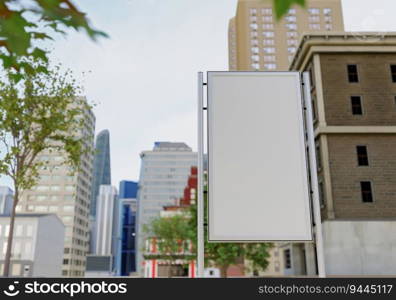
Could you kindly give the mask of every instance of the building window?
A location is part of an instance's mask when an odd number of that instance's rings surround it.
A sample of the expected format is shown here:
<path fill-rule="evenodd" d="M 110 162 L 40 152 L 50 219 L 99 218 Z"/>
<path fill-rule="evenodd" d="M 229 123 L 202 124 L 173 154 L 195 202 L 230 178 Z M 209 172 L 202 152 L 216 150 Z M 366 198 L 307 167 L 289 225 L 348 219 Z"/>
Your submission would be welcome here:
<path fill-rule="evenodd" d="M 277 65 L 275 64 L 264 64 L 264 67 L 269 70 L 275 70 L 277 67 Z"/>
<path fill-rule="evenodd" d="M 270 54 L 275 53 L 275 48 L 271 47 L 266 47 L 264 48 L 263 49 L 264 53 Z"/>
<path fill-rule="evenodd" d="M 262 27 L 264 30 L 270 30 L 274 28 L 273 24 L 269 23 L 265 23 L 267 24 L 263 24 Z"/>
<path fill-rule="evenodd" d="M 289 47 L 288 50 L 289 53 L 295 53 L 296 51 L 296 47 Z"/>
<path fill-rule="evenodd" d="M 257 9 L 255 8 L 251 8 L 250 11 L 250 15 L 256 15 L 257 13 Z"/>
<path fill-rule="evenodd" d="M 272 8 L 264 8 L 261 10 L 262 14 L 264 14 L 271 15 L 272 13 Z"/>
<path fill-rule="evenodd" d="M 263 41 L 263 45 L 274 45 L 275 43 L 273 39 L 264 39 Z"/>
<path fill-rule="evenodd" d="M 331 8 L 324 8 L 323 10 L 323 14 L 327 15 L 331 14 L 332 10 Z"/>
<path fill-rule="evenodd" d="M 352 112 L 353 115 L 362 115 L 363 113 L 362 103 L 361 98 L 360 96 L 351 96 L 351 100 Z"/>
<path fill-rule="evenodd" d="M 269 22 L 269 23 L 273 22 L 273 20 L 272 16 L 266 16 L 262 17 L 263 22 Z"/>
<path fill-rule="evenodd" d="M 292 268 L 291 261 L 291 253 L 290 249 L 285 249 L 284 251 L 285 267 L 286 269 L 290 269 Z"/>
<path fill-rule="evenodd" d="M 274 62 L 276 61 L 276 57 L 274 56 L 269 55 L 265 55 L 263 58 L 265 62 Z"/>
<path fill-rule="evenodd" d="M 370 203 L 373 202 L 373 196 L 371 182 L 369 181 L 364 181 L 360 182 L 362 198 L 362 201 L 366 203 Z"/>
<path fill-rule="evenodd" d="M 323 208 L 325 205 L 325 200 L 324 187 L 323 182 L 319 182 L 319 196 L 320 204 Z"/>
<path fill-rule="evenodd" d="M 391 70 L 392 82 L 396 82 L 396 65 L 392 65 L 390 66 Z"/>
<path fill-rule="evenodd" d="M 265 31 L 262 33 L 265 38 L 270 38 L 274 37 L 274 32 L 270 31 Z"/>
<path fill-rule="evenodd" d="M 309 24 L 309 28 L 312 30 L 320 30 L 320 24 L 315 24 L 317 23 L 313 24 Z"/>
<path fill-rule="evenodd" d="M 316 8 L 309 8 L 308 10 L 311 15 L 316 15 L 320 14 L 320 9 Z"/>
<path fill-rule="evenodd" d="M 321 154 L 320 144 L 319 140 L 316 144 L 316 158 L 317 166 L 317 170 L 320 171 L 322 167 L 322 163 Z"/>
<path fill-rule="evenodd" d="M 288 12 L 288 14 L 292 15 L 296 14 L 296 9 L 289 9 Z"/>
<path fill-rule="evenodd" d="M 360 166 L 367 166 L 369 165 L 368 156 L 367 147 L 365 146 L 357 146 L 356 148 L 357 152 L 358 164 Z"/>
<path fill-rule="evenodd" d="M 352 64 L 348 65 L 347 64 L 348 79 L 350 83 L 355 83 L 359 82 L 357 66 L 358 65 Z M 396 69 L 395 70 L 396 72 Z"/>

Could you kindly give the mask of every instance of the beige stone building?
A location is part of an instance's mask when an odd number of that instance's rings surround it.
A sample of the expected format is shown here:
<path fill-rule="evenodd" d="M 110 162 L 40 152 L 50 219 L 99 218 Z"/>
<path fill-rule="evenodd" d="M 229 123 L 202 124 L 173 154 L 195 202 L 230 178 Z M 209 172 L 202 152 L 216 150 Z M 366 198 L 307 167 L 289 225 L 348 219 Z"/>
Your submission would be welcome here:
<path fill-rule="evenodd" d="M 311 93 L 314 112 L 314 123 L 318 163 L 317 168 L 318 172 L 324 242 L 326 271 L 328 275 L 396 275 L 396 258 L 393 253 L 396 246 L 396 63 L 396 34 L 318 33 L 303 37 L 289 70 L 309 72 L 311 80 Z M 312 274 L 316 271 L 312 261 L 307 256 L 307 252 L 312 253 L 312 245 L 294 245 L 291 249 L 295 265 L 290 268 L 290 275 Z"/>
<path fill-rule="evenodd" d="M 17 207 L 17 213 L 38 213 L 43 214 L 47 213 L 56 214 L 62 221 L 65 227 L 64 253 L 62 271 L 62 276 L 77 277 L 84 275 L 86 260 L 86 255 L 89 245 L 89 211 L 91 191 L 93 164 L 93 151 L 91 151 L 83 156 L 81 163 L 80 170 L 71 176 L 70 167 L 62 163 L 65 157 L 62 153 L 54 151 L 51 152 L 47 151 L 42 153 L 38 159 L 49 163 L 40 170 L 40 179 L 38 185 L 31 190 L 24 191 Z M 95 117 L 91 110 L 87 110 L 85 116 L 85 126 L 80 133 L 86 137 L 86 147 L 93 149 L 95 125 Z"/>
<path fill-rule="evenodd" d="M 275 12 L 273 8 L 273 0 L 239 0 L 237 8 L 236 16 L 229 21 L 229 69 L 232 71 L 238 70 L 243 71 L 252 71 L 256 70 L 265 71 L 286 71 L 288 68 L 297 48 L 299 39 L 304 32 L 331 31 L 344 31 L 341 0 L 308 0 L 305 9 L 298 6 L 294 6 L 289 10 L 287 15 L 280 20 L 276 20 Z"/>

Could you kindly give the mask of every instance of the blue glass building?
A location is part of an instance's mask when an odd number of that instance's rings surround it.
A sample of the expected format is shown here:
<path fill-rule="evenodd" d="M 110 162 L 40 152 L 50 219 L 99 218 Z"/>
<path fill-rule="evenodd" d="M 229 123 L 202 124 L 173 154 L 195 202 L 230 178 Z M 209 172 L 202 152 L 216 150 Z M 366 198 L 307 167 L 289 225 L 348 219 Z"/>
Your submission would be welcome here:
<path fill-rule="evenodd" d="M 136 231 L 137 198 L 136 200 L 138 186 L 137 182 L 129 181 L 121 181 L 119 188 L 119 200 L 120 205 L 119 210 L 120 218 L 119 239 L 119 243 L 117 259 L 117 272 L 119 276 L 127 276 L 136 271 L 136 245 L 135 241 L 137 232 Z"/>
<path fill-rule="evenodd" d="M 110 156 L 110 139 L 108 130 L 102 130 L 97 136 L 95 146 L 95 151 L 93 171 L 93 182 L 92 186 L 91 197 L 90 214 L 94 219 L 96 215 L 96 203 L 100 185 L 111 185 L 111 179 Z"/>

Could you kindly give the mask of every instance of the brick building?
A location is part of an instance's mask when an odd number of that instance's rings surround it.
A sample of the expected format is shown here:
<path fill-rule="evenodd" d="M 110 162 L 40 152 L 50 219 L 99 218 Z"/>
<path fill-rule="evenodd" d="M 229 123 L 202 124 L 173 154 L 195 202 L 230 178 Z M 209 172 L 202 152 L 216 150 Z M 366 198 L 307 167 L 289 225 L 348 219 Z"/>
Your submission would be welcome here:
<path fill-rule="evenodd" d="M 314 114 L 314 121 L 318 166 L 317 164 L 324 240 L 326 271 L 328 275 L 396 275 L 396 258 L 391 252 L 396 246 L 396 52 L 396 34 L 386 34 L 318 33 L 303 36 L 289 70 L 310 72 L 311 92 Z M 296 244 L 287 249 L 291 255 L 290 274 L 315 274 L 313 244 L 300 245 Z"/>

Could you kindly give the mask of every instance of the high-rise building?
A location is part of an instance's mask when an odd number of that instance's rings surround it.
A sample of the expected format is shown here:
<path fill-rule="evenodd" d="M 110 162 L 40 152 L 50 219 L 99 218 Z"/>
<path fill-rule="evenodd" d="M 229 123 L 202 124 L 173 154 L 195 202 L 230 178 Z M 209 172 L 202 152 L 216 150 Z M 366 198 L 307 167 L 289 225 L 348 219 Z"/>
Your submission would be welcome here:
<path fill-rule="evenodd" d="M 65 158 L 65 154 L 60 151 L 43 151 L 37 159 L 47 162 L 46 167 L 39 170 L 40 179 L 38 183 L 33 189 L 24 191 L 17 207 L 17 213 L 54 213 L 62 220 L 65 226 L 64 253 L 62 275 L 74 277 L 83 276 L 85 271 L 86 255 L 89 245 L 89 212 L 91 197 L 91 192 L 93 165 L 93 156 L 95 124 L 95 116 L 91 110 L 87 109 L 84 116 L 85 124 L 81 132 L 85 140 L 84 147 L 90 150 L 81 157 L 81 161 L 80 168 L 71 175 L 71 169 L 68 165 L 64 164 Z"/>
<path fill-rule="evenodd" d="M 63 246 L 65 227 L 60 219 L 55 214 L 16 214 L 15 221 L 15 227 L 12 246 L 12 253 L 10 265 L 10 275 L 14 277 L 60 277 L 62 272 Z M 7 246 L 10 223 L 10 216 L 2 215 L 0 218 L 0 274 L 3 274 L 5 254 Z"/>
<path fill-rule="evenodd" d="M 13 201 L 13 192 L 9 187 L 5 186 L 0 186 L 0 215 L 10 215 L 12 211 Z"/>
<path fill-rule="evenodd" d="M 95 145 L 94 167 L 93 172 L 93 180 L 91 198 L 91 203 L 90 212 L 91 216 L 95 217 L 96 213 L 96 203 L 99 192 L 100 185 L 111 185 L 111 177 L 110 154 L 110 136 L 108 130 L 103 130 L 97 135 Z"/>
<path fill-rule="evenodd" d="M 396 246 L 395 234 L 396 228 L 396 127 L 396 34 L 378 33 L 365 33 L 319 34 L 306 35 L 298 48 L 290 69 L 294 71 L 310 72 L 311 92 L 316 143 L 318 176 L 326 270 L 327 275 L 396 275 L 396 258 L 393 250 Z M 285 254 L 289 259 L 288 274 L 313 274 L 315 270 L 314 258 L 312 244 L 295 244 L 289 249 L 285 249 Z"/>
<path fill-rule="evenodd" d="M 276 20 L 275 12 L 273 8 L 273 0 L 239 0 L 237 8 L 236 16 L 229 21 L 229 70 L 252 71 L 258 70 L 263 71 L 287 71 L 290 63 L 296 51 L 299 39 L 304 32 L 330 31 L 344 31 L 341 0 L 307 0 L 306 8 L 302 8 L 298 6 L 293 6 L 281 20 Z"/>
<path fill-rule="evenodd" d="M 99 193 L 97 199 L 96 223 L 95 224 L 96 234 L 95 249 L 94 253 L 97 255 L 108 256 L 113 256 L 115 253 L 117 245 L 118 214 L 118 197 L 116 188 L 110 185 L 101 185 L 99 189 Z"/>
<path fill-rule="evenodd" d="M 142 274 L 143 269 L 142 262 L 142 255 L 141 251 L 144 247 L 144 243 L 146 236 L 144 232 L 144 227 L 154 218 L 159 217 L 163 207 L 167 205 L 173 205 L 182 197 L 190 172 L 191 166 L 197 166 L 197 153 L 192 151 L 192 149 L 184 143 L 164 142 L 156 142 L 152 151 L 143 151 L 141 154 L 141 169 L 139 181 L 138 198 L 138 231 L 137 248 L 138 253 L 137 257 L 138 269 Z"/>
<path fill-rule="evenodd" d="M 123 276 L 128 276 L 136 271 L 136 243 L 137 233 L 136 229 L 137 209 L 137 190 L 138 186 L 137 182 L 129 181 L 121 181 L 120 184 L 119 199 L 120 203 L 119 220 L 120 218 L 119 237 L 120 237 L 117 258 L 117 265 L 118 275 Z"/>

